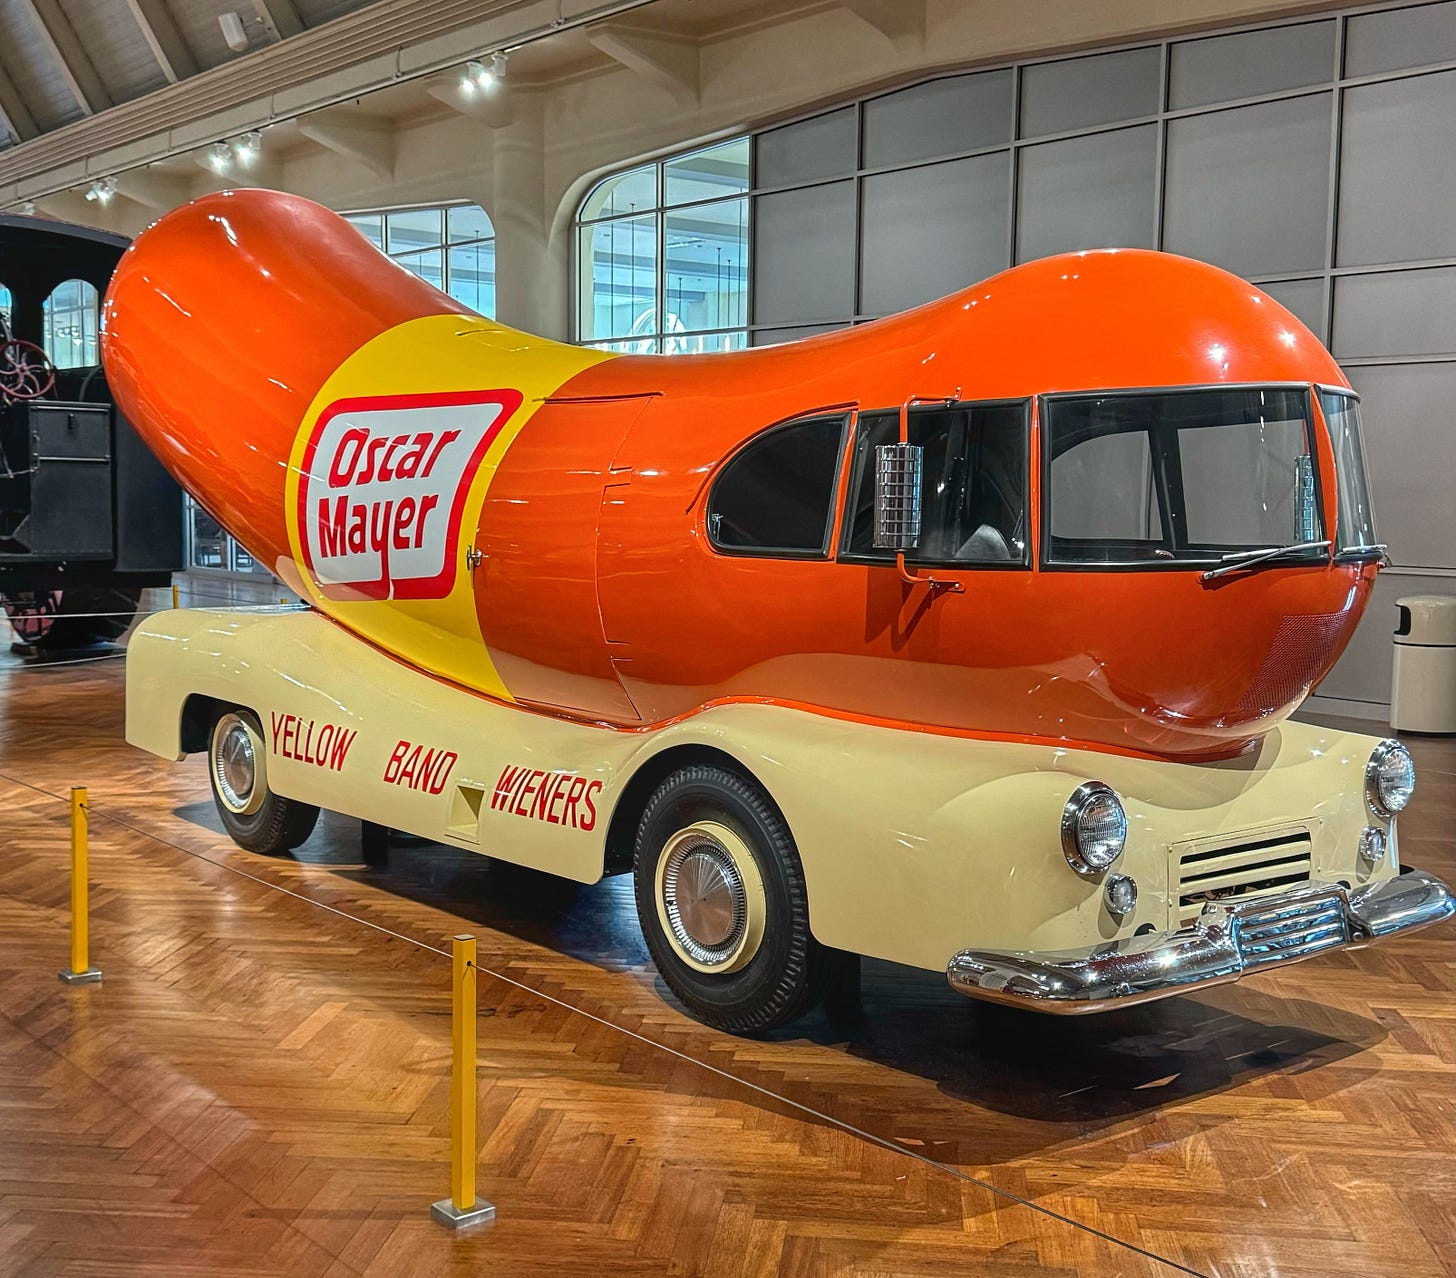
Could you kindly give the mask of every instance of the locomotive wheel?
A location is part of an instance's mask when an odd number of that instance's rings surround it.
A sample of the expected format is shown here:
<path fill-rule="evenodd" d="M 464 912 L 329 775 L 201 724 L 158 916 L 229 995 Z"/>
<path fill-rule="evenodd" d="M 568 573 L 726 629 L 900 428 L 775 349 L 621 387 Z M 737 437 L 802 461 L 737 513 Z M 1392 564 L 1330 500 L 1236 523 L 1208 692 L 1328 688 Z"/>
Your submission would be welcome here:
<path fill-rule="evenodd" d="M 230 708 L 218 716 L 211 734 L 208 753 L 209 773 L 215 805 L 226 831 L 236 844 L 248 851 L 270 855 L 290 852 L 310 836 L 319 817 L 319 808 L 272 793 L 267 784 L 266 747 L 261 726 L 251 711 Z"/>
<path fill-rule="evenodd" d="M 776 808 L 759 787 L 726 768 L 702 765 L 686 768 L 668 777 L 649 800 L 639 826 L 633 860 L 637 911 L 650 952 L 665 983 L 695 1017 L 717 1028 L 742 1035 L 767 1031 L 794 1021 L 818 1004 L 844 957 L 820 945 L 810 933 L 803 871 L 792 838 Z"/>
<path fill-rule="evenodd" d="M 122 637 L 135 621 L 141 593 L 140 587 L 125 585 L 68 585 L 63 589 L 43 590 L 0 596 L 15 634 L 16 643 L 38 655 L 80 651 L 114 643 Z"/>

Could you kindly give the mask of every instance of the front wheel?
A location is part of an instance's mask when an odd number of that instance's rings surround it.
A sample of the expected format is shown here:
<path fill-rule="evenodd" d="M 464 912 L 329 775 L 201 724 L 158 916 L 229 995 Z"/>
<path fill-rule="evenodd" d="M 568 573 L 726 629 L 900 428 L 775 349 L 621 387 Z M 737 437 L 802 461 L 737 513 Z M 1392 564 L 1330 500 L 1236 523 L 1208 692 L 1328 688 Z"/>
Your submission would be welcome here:
<path fill-rule="evenodd" d="M 653 961 L 670 989 L 694 1016 L 712 1026 L 735 1033 L 758 1033 L 784 1025 L 807 1013 L 822 999 L 844 956 L 820 945 L 810 933 L 803 871 L 794 843 L 777 809 L 758 786 L 724 767 L 703 765 L 686 768 L 668 777 L 649 800 L 639 826 L 633 862 L 637 911 Z"/>
<path fill-rule="evenodd" d="M 228 709 L 218 716 L 209 741 L 209 772 L 215 805 L 228 835 L 244 850 L 270 855 L 292 851 L 310 836 L 319 817 L 319 808 L 275 794 L 268 788 L 265 743 L 260 723 L 248 710 Z"/>

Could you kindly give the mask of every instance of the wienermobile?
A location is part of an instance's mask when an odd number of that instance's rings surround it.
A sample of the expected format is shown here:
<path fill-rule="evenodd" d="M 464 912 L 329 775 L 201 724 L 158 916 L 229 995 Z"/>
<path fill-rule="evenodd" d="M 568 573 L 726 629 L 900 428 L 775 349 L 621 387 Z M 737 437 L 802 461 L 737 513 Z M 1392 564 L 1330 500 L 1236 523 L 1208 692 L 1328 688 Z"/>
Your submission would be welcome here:
<path fill-rule="evenodd" d="M 606 354 L 529 336 L 479 316 L 388 261 L 334 213 L 276 191 L 211 195 L 166 216 L 133 243 L 104 302 L 104 364 L 118 402 L 183 486 L 312 607 L 263 615 L 186 610 L 154 616 L 132 637 L 127 666 L 127 739 L 164 758 L 205 751 L 221 820 L 242 848 L 278 853 L 306 839 L 321 807 L 585 882 L 630 870 L 643 931 L 665 982 L 695 1016 L 736 1033 L 774 1028 L 810 1010 L 852 954 L 943 972 L 964 994 L 1051 1012 L 1089 1012 L 1166 996 L 1440 921 L 1456 907 L 1441 881 L 1400 864 L 1395 826 L 1415 782 L 1401 744 L 1289 720 L 1345 647 L 1382 560 L 1369 506 L 1356 396 L 1317 338 L 1266 294 L 1220 269 L 1157 252 L 1097 250 L 1037 261 L 905 314 L 788 346 L 679 358 Z"/>

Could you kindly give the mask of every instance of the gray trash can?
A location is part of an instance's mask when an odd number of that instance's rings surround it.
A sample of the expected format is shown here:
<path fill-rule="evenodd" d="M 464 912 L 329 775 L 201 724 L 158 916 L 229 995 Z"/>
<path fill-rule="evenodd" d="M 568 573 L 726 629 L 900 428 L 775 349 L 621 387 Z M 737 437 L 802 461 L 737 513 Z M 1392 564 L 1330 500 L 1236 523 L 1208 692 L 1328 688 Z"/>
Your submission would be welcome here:
<path fill-rule="evenodd" d="M 1391 725 L 1397 730 L 1436 734 L 1456 734 L 1456 596 L 1420 595 L 1397 599 L 1399 623 L 1394 635 Z"/>

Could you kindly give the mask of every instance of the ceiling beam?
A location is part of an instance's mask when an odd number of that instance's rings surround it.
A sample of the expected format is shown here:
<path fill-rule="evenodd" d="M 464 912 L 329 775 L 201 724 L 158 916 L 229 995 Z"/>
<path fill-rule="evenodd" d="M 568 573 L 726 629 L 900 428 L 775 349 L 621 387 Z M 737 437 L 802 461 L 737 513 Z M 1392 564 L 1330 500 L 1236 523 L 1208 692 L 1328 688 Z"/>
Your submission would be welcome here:
<path fill-rule="evenodd" d="M 339 108 L 331 108 L 299 118 L 295 124 L 301 134 L 323 148 L 362 164 L 380 178 L 392 179 L 394 174 L 395 136 L 392 122 L 358 114 Z"/>
<path fill-rule="evenodd" d="M 199 65 L 178 27 L 167 0 L 127 0 L 128 6 L 158 65 L 169 82 L 174 83 L 198 73 Z"/>
<path fill-rule="evenodd" d="M 21 143 L 39 135 L 40 131 L 24 100 L 4 66 L 0 63 L 0 127 L 8 131 L 16 143 Z"/>
<path fill-rule="evenodd" d="M 894 45 L 923 43 L 926 29 L 926 0 L 840 0 L 841 7 Z"/>
<path fill-rule="evenodd" d="M 496 83 L 486 88 L 466 89 L 459 76 L 446 75 L 429 80 L 424 87 L 429 96 L 461 114 L 480 121 L 489 128 L 498 129 L 510 124 L 515 117 L 512 94 L 506 84 Z"/>
<path fill-rule="evenodd" d="M 193 186 L 189 180 L 181 175 L 148 169 L 136 169 L 116 175 L 118 193 L 137 204 L 159 213 L 166 212 L 191 199 Z"/>
<path fill-rule="evenodd" d="M 112 98 L 58 0 L 19 0 L 33 19 L 48 53 L 76 102 L 85 114 L 94 114 L 114 105 Z"/>
<path fill-rule="evenodd" d="M 305 25 L 293 0 L 251 0 L 256 15 L 263 23 L 270 37 L 276 42 L 300 34 L 306 29 Z"/>
<path fill-rule="evenodd" d="M 695 108 L 699 105 L 700 85 L 699 47 L 696 41 L 672 34 L 616 24 L 606 23 L 588 28 L 587 38 L 593 46 L 649 83 L 664 90 L 682 107 Z"/>

